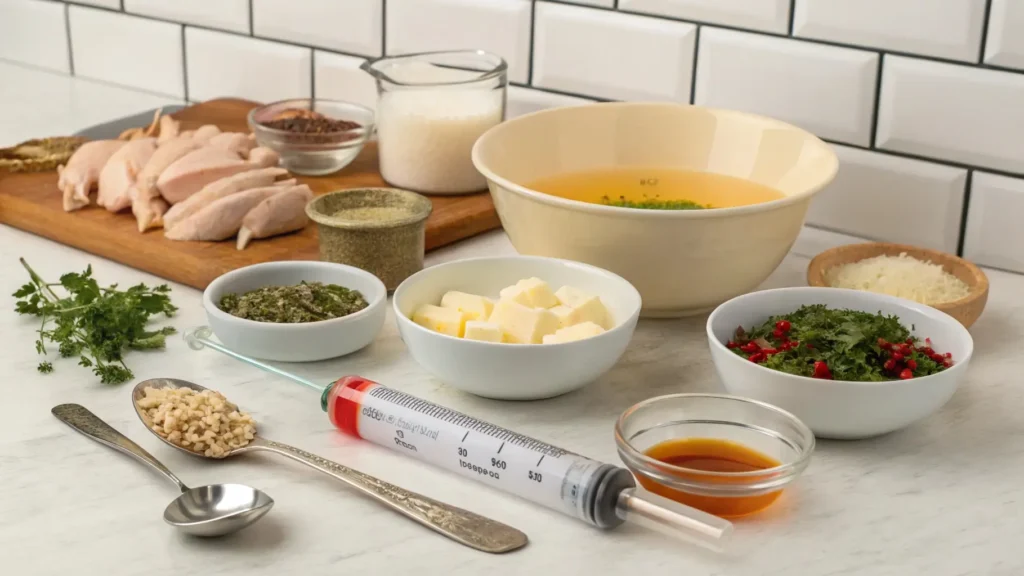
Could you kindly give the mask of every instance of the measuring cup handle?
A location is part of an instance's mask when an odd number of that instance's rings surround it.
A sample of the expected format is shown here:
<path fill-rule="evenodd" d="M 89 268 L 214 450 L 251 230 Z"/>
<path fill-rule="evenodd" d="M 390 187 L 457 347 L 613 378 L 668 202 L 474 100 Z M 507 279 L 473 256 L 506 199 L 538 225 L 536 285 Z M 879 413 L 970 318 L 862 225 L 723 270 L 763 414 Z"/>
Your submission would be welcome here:
<path fill-rule="evenodd" d="M 249 447 L 275 452 L 307 465 L 349 485 L 421 524 L 458 542 L 478 550 L 491 553 L 503 553 L 522 547 L 527 543 L 527 536 L 517 529 L 457 507 L 446 504 L 407 490 L 310 453 L 287 445 L 264 439 L 259 439 Z"/>
<path fill-rule="evenodd" d="M 130 456 L 148 465 L 178 485 L 179 489 L 184 492 L 189 489 L 176 476 L 153 456 L 83 406 L 76 404 L 62 404 L 51 409 L 51 414 L 80 433 L 107 446 Z"/>

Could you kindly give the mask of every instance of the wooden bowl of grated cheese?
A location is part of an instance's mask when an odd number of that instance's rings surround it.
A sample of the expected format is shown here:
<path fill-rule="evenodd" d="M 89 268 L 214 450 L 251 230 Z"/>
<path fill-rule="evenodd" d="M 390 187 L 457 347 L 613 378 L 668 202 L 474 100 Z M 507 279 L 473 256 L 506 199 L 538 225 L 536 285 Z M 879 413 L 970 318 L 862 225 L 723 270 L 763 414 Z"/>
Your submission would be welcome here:
<path fill-rule="evenodd" d="M 947 313 L 969 328 L 981 314 L 987 302 L 990 283 L 985 274 L 973 263 L 951 254 L 935 250 L 894 243 L 871 242 L 840 246 L 820 253 L 811 260 L 807 272 L 807 281 L 810 286 L 848 288 L 887 294 L 916 301 Z"/>

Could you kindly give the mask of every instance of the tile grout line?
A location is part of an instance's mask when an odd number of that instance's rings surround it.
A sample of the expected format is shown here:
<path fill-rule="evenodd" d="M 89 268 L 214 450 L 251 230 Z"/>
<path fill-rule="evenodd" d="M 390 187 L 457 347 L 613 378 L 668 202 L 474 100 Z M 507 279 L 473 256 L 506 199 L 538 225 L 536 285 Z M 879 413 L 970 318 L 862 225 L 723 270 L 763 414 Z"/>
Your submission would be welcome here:
<path fill-rule="evenodd" d="M 188 77 L 187 52 L 186 31 L 186 26 L 182 24 L 181 29 L 182 64 L 184 99 L 186 103 L 190 101 Z"/>
<path fill-rule="evenodd" d="M 967 176 L 965 181 L 963 202 L 961 210 L 961 218 L 958 233 L 956 255 L 962 257 L 964 248 L 967 224 L 968 223 L 969 209 L 973 185 L 973 178 L 975 170 L 972 169 L 967 171 Z"/>
<path fill-rule="evenodd" d="M 1017 172 L 977 165 L 972 165 L 945 159 L 924 156 L 906 152 L 881 148 L 875 148 L 827 138 L 819 138 L 827 143 L 890 156 L 929 163 L 937 165 L 966 170 L 975 170 L 1016 179 L 1024 179 L 1024 171 Z"/>
<path fill-rule="evenodd" d="M 529 45 L 528 43 L 528 72 L 526 85 L 531 86 L 533 85 L 534 77 L 533 79 L 534 68 L 535 48 L 534 50 L 535 40 L 536 16 L 537 0 L 532 0 L 530 8 Z"/>
<path fill-rule="evenodd" d="M 386 53 L 387 16 L 388 10 L 387 0 L 381 0 L 381 40 L 380 55 L 385 57 Z"/>
<path fill-rule="evenodd" d="M 983 14 L 983 18 L 981 34 L 979 45 L 979 52 L 977 60 L 978 65 L 984 63 L 984 56 L 988 38 L 990 17 L 992 8 L 993 0 L 987 0 Z"/>
<path fill-rule="evenodd" d="M 67 51 L 69 71 L 69 75 L 75 76 L 74 58 L 72 40 L 70 18 L 70 4 L 64 4 L 65 25 L 65 29 L 67 45 Z"/>
<path fill-rule="evenodd" d="M 310 48 L 310 98 L 315 100 L 316 96 L 316 50 Z"/>
<path fill-rule="evenodd" d="M 796 0 L 790 0 L 790 9 L 788 25 L 788 36 L 793 38 L 794 34 L 795 15 L 796 5 Z"/>
<path fill-rule="evenodd" d="M 254 11 L 253 0 L 249 0 L 248 3 L 249 10 L 248 12 L 249 36 L 255 36 L 254 21 Z"/>
<path fill-rule="evenodd" d="M 689 104 L 695 104 L 695 96 L 697 84 L 698 64 L 698 59 L 700 47 L 700 43 L 701 31 L 704 27 L 698 25 L 695 30 L 694 45 L 694 50 L 691 74 L 691 84 L 689 98 Z"/>
<path fill-rule="evenodd" d="M 873 106 L 868 146 L 874 149 L 877 145 L 877 139 L 878 123 L 880 112 L 880 99 L 882 88 L 883 70 L 885 63 L 885 53 L 880 51 L 879 55 L 875 79 Z"/>

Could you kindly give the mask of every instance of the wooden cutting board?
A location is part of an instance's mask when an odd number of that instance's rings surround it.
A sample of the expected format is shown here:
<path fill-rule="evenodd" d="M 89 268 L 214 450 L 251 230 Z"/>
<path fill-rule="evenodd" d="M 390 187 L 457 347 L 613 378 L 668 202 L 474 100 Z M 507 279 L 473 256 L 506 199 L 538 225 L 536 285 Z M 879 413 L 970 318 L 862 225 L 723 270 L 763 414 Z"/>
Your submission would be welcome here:
<path fill-rule="evenodd" d="M 130 210 L 115 215 L 95 206 L 69 213 L 63 211 L 55 172 L 28 174 L 0 174 L 0 222 L 197 289 L 203 289 L 219 275 L 243 266 L 267 261 L 319 259 L 316 225 L 312 222 L 301 232 L 253 242 L 243 251 L 236 250 L 234 240 L 219 242 L 178 242 L 165 239 L 161 230 L 139 233 Z M 499 227 L 500 223 L 489 194 L 485 193 L 460 196 L 431 196 L 433 211 L 426 224 L 426 249 L 431 250 Z M 204 124 L 215 124 L 225 131 L 248 131 L 246 115 L 257 103 L 235 99 L 218 99 L 187 107 L 172 115 L 182 122 L 182 129 L 193 129 Z M 370 142 L 355 161 L 338 173 L 321 177 L 296 177 L 318 194 L 347 188 L 389 186 L 379 174 L 376 142 Z"/>

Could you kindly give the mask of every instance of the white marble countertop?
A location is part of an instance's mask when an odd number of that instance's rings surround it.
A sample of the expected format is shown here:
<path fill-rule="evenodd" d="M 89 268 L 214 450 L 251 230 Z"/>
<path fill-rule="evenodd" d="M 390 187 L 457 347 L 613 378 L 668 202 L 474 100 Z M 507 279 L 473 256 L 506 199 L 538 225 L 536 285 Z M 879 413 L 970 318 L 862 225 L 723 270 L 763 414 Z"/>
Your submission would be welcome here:
<path fill-rule="evenodd" d="M 977 349 L 967 381 L 940 413 L 908 429 L 876 439 L 852 442 L 821 441 L 803 478 L 768 512 L 737 523 L 734 554 L 719 557 L 631 527 L 603 533 L 581 522 L 336 432 L 319 408 L 317 394 L 239 364 L 212 351 L 193 352 L 176 336 L 162 352 L 130 353 L 126 359 L 138 378 L 179 377 L 215 387 L 253 414 L 266 437 L 294 445 L 444 501 L 499 519 L 529 534 L 529 547 L 501 557 L 465 549 L 384 509 L 326 477 L 279 457 L 255 455 L 222 462 L 203 461 L 168 449 L 139 424 L 130 405 L 130 385 L 104 386 L 72 361 L 56 361 L 54 374 L 39 375 L 33 345 L 36 323 L 14 315 L 11 293 L 27 279 L 16 258 L 23 256 L 47 279 L 92 264 L 100 283 L 160 283 L 158 278 L 0 225 L 0 366 L 4 366 L 5 399 L 0 405 L 0 543 L 4 573 L 24 575 L 335 574 L 525 574 L 530 572 L 575 574 L 802 575 L 870 574 L 874 576 L 1022 574 L 1024 561 L 1019 542 L 1024 529 L 1024 417 L 1018 344 L 1024 340 L 1024 277 L 989 270 L 992 287 L 988 310 L 972 329 Z M 641 322 L 627 354 L 606 377 L 578 392 L 542 402 L 510 403 L 480 399 L 447 388 L 423 372 L 407 354 L 390 317 L 375 344 L 348 358 L 291 368 L 319 382 L 352 372 L 595 458 L 617 463 L 611 428 L 617 414 L 639 400 L 663 393 L 721 391 L 707 352 L 702 318 Z M 260 487 L 277 500 L 272 513 L 251 528 L 227 539 L 202 541 L 181 537 L 161 521 L 162 510 L 177 494 L 172 485 L 139 464 L 71 431 L 48 413 L 53 405 L 68 402 L 81 403 L 159 457 L 189 485 L 236 481 Z M 29 100 L 50 113 L 8 116 L 0 126 L 0 146 L 36 136 L 64 133 L 169 102 L 151 96 L 0 63 L 0 110 Z M 809 229 L 764 287 L 802 284 L 809 255 L 847 238 Z M 514 252 L 500 231 L 430 254 L 428 264 L 465 256 Z M 173 284 L 172 298 L 182 311 L 171 323 L 180 330 L 205 322 L 198 291 Z"/>

